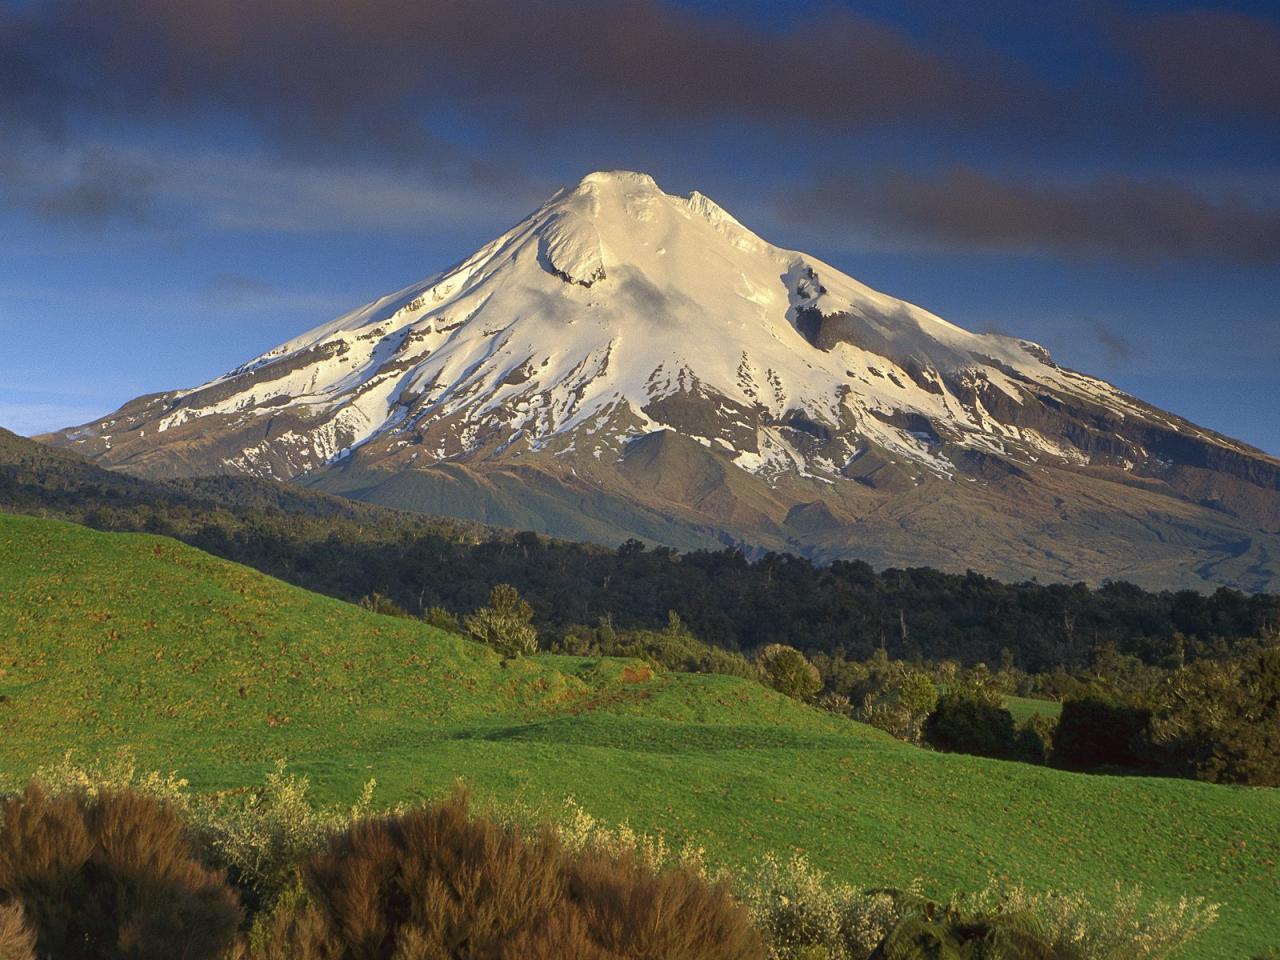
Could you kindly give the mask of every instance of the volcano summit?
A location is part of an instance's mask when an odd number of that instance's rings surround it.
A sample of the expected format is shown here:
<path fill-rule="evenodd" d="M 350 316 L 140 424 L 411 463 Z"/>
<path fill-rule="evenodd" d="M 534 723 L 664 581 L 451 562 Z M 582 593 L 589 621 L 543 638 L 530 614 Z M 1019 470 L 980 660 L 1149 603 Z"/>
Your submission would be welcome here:
<path fill-rule="evenodd" d="M 1232 585 L 1255 590 L 1280 589 L 1280 460 L 1143 403 L 1103 381 L 1057 366 L 1043 347 L 1012 337 L 967 332 L 909 303 L 878 293 L 811 255 L 771 246 L 702 194 L 668 195 L 644 173 L 593 172 L 458 265 L 290 340 L 206 385 L 141 397 L 101 420 L 41 438 L 131 473 L 154 477 L 235 473 L 290 480 L 364 500 L 611 543 L 635 536 L 680 547 L 728 544 L 801 553 L 818 559 L 861 558 L 876 564 L 969 568 L 1007 578 L 1128 579 L 1150 586 Z"/>

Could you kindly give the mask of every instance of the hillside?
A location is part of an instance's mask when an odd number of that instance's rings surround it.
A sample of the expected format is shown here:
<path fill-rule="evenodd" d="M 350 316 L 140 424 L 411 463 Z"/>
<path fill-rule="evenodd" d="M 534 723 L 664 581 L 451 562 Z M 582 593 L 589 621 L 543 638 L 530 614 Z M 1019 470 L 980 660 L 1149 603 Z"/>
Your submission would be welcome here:
<path fill-rule="evenodd" d="M 404 533 L 438 532 L 460 541 L 474 541 L 500 532 L 478 524 L 400 511 L 307 490 L 292 484 L 245 476 L 220 476 L 150 480 L 102 467 L 75 452 L 42 444 L 0 427 L 0 508 L 9 511 L 72 517 L 80 520 L 93 513 L 105 523 L 127 511 L 146 511 L 175 520 L 182 517 L 195 525 L 211 521 L 220 513 L 265 518 L 287 517 L 298 528 L 309 521 L 352 523 L 367 527 L 394 526 Z"/>
<path fill-rule="evenodd" d="M 612 545 L 633 537 L 683 549 L 727 545 L 834 559 L 1066 582 L 1123 578 L 1149 587 L 1176 588 L 1223 584 L 1255 591 L 1272 589 L 1280 575 L 1280 460 L 1056 363 L 1043 347 L 1017 337 L 967 331 L 913 304 L 878 291 L 809 254 L 772 245 L 702 194 L 668 195 L 647 174 L 605 170 L 590 174 L 458 264 L 280 344 L 206 384 L 139 397 L 107 416 L 44 438 L 141 477 L 164 478 L 228 474 L 290 480 L 357 499 Z"/>
<path fill-rule="evenodd" d="M 276 757 L 286 756 L 328 796 L 351 797 L 365 778 L 377 776 L 381 801 L 422 797 L 464 776 L 486 800 L 545 806 L 571 794 L 596 816 L 696 839 L 718 860 L 741 864 L 768 850 L 805 849 L 816 862 L 857 883 L 898 885 L 919 876 L 936 892 L 982 885 L 990 874 L 1102 894 L 1118 879 L 1142 884 L 1154 895 L 1201 894 L 1224 903 L 1223 916 L 1196 956 L 1234 959 L 1280 941 L 1276 861 L 1280 858 L 1280 793 L 1168 780 L 1077 776 L 1037 767 L 926 752 L 779 697 L 750 682 L 715 676 L 648 674 L 621 661 L 541 657 L 504 666 L 487 650 L 416 622 L 382 617 L 290 586 L 158 536 L 103 534 L 56 521 L 4 515 L 0 517 L 0 724 L 4 730 L 3 774 L 17 779 L 70 748 L 97 755 L 128 744 L 146 766 L 175 767 L 203 790 L 253 783 Z"/>

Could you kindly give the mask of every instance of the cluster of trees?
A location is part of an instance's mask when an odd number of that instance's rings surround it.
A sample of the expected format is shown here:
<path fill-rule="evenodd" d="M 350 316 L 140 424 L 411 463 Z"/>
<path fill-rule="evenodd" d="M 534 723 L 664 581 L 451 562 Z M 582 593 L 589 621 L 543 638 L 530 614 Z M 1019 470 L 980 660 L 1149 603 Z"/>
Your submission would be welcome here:
<path fill-rule="evenodd" d="M 1169 673 L 1158 682 L 1135 690 L 1096 690 L 1065 702 L 1054 741 L 1053 762 L 1065 768 L 1079 770 L 1120 770 L 1188 777 L 1214 782 L 1280 787 L 1280 646 L 1263 646 L 1228 661 L 1201 661 Z"/>
<path fill-rule="evenodd" d="M 1108 649 L 1100 651 L 1086 674 L 1029 675 L 1006 662 L 994 673 L 984 663 L 966 668 L 953 661 L 929 663 L 890 660 L 883 649 L 862 663 L 813 650 L 812 656 L 785 644 L 767 644 L 750 658 L 703 643 L 672 611 L 663 630 L 619 630 L 606 618 L 592 628 L 575 625 L 546 647 L 557 653 L 638 657 L 660 668 L 754 678 L 784 694 L 878 727 L 903 740 L 937 749 L 1055 766 L 1071 770 L 1131 771 L 1255 785 L 1280 786 L 1280 645 L 1253 644 L 1232 659 L 1199 661 L 1173 668 L 1152 667 Z M 460 621 L 438 611 L 434 615 L 439 626 L 466 633 L 511 658 L 538 649 L 531 608 L 510 584 L 494 586 L 488 604 Z M 1046 685 L 1065 694 L 1060 720 L 1036 713 L 1018 725 L 1004 703 L 1011 694 L 1041 693 Z"/>
<path fill-rule="evenodd" d="M 1039 763 L 1077 771 L 1128 772 L 1185 777 L 1223 783 L 1280 786 L 1280 645 L 1274 641 L 1243 643 L 1233 657 L 1215 660 L 1203 659 L 1176 667 L 1152 667 L 1110 650 L 1101 650 L 1089 669 L 1075 676 L 1061 671 L 1042 677 L 1006 666 L 994 673 L 981 664 L 966 669 L 953 662 L 925 664 L 891 661 L 882 654 L 863 664 L 815 654 L 815 666 L 822 677 L 821 705 L 877 726 L 900 738 L 942 750 Z M 1004 702 L 1012 694 L 1042 694 L 1047 686 L 1063 701 L 1059 719 L 1034 714 L 1018 726 Z"/>

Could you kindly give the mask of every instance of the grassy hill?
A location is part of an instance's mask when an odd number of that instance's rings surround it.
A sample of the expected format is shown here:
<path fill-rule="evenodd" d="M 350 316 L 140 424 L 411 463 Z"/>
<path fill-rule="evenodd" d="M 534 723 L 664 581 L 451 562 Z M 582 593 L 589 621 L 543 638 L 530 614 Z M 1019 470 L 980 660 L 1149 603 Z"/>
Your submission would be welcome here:
<path fill-rule="evenodd" d="M 146 767 L 175 768 L 201 790 L 255 783 L 279 756 L 310 775 L 323 797 L 351 797 L 373 775 L 385 802 L 436 794 L 463 776 L 484 800 L 541 807 L 571 795 L 598 817 L 697 840 L 717 862 L 744 863 L 767 851 L 802 850 L 841 877 L 863 885 L 901 885 L 919 876 L 933 893 L 981 886 L 992 876 L 1103 895 L 1118 881 L 1141 883 L 1153 896 L 1203 895 L 1224 904 L 1222 920 L 1196 948 L 1196 957 L 1237 958 L 1280 942 L 1280 791 L 1229 788 L 1175 780 L 1079 776 L 1025 765 L 925 752 L 730 677 L 654 674 L 628 661 L 543 656 L 506 665 L 483 648 L 416 622 L 384 617 L 293 587 L 161 537 L 104 533 L 49 520 L 0 514 L 0 774 L 15 781 L 72 747 L 86 757 L 129 745 Z"/>

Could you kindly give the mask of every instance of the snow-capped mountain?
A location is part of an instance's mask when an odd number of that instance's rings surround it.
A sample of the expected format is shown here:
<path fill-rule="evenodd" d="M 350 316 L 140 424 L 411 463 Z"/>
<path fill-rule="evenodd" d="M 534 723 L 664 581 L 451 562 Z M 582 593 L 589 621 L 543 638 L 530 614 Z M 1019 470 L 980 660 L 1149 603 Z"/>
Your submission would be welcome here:
<path fill-rule="evenodd" d="M 1154 582 L 1267 581 L 1280 515 L 1280 463 L 1248 447 L 1150 407 L 1100 380 L 1056 366 L 1043 348 L 1022 339 L 968 332 L 908 303 L 877 292 L 814 257 L 770 245 L 701 193 L 669 196 L 643 173 L 592 173 L 458 265 L 290 340 L 202 387 L 139 398 L 105 419 L 46 438 L 132 472 L 156 476 L 241 473 L 295 480 L 379 501 L 609 541 L 635 535 L 682 545 L 722 542 L 840 556 L 1065 577 L 1127 576 Z"/>

